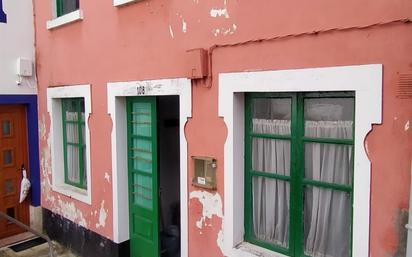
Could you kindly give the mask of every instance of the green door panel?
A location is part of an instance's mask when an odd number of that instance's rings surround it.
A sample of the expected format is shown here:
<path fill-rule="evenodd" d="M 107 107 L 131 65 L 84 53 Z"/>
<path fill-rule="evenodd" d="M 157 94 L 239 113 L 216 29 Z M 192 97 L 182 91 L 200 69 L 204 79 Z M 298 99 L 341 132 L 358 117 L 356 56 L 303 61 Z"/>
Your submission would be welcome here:
<path fill-rule="evenodd" d="M 156 97 L 131 97 L 127 99 L 127 114 L 128 154 L 129 210 L 129 221 L 131 257 L 159 257 L 159 246 L 158 191 L 157 156 L 157 129 L 156 101 Z"/>

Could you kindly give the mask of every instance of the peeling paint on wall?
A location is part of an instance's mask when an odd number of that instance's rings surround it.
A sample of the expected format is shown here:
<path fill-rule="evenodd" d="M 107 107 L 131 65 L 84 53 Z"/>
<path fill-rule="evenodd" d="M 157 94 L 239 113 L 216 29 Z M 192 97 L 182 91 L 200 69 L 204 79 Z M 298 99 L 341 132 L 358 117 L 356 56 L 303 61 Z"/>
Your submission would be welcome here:
<path fill-rule="evenodd" d="M 110 183 L 110 176 L 106 171 L 104 177 L 107 182 Z"/>
<path fill-rule="evenodd" d="M 86 220 L 83 216 L 83 213 L 77 208 L 73 202 L 67 202 L 63 201 L 59 196 L 58 199 L 57 203 L 53 205 L 52 210 L 52 211 L 61 215 L 65 218 L 70 220 L 86 228 L 88 227 L 87 224 Z"/>
<path fill-rule="evenodd" d="M 212 32 L 216 38 L 219 34 L 225 35 L 223 36 L 231 35 L 235 33 L 237 29 L 237 25 L 236 24 L 232 24 L 232 26 L 228 28 L 221 28 L 213 29 Z"/>
<path fill-rule="evenodd" d="M 46 127 L 45 116 L 44 113 L 41 117 L 41 119 L 39 121 L 39 133 L 41 140 L 46 140 Z"/>
<path fill-rule="evenodd" d="M 214 18 L 221 17 L 225 17 L 227 19 L 229 18 L 229 14 L 226 8 L 222 8 L 224 9 L 211 9 L 210 12 L 210 16 Z"/>
<path fill-rule="evenodd" d="M 223 253 L 224 253 L 224 236 L 223 229 L 221 229 L 218 234 L 217 241 L 217 245 L 220 249 L 222 252 Z M 222 221 L 222 228 L 223 226 L 223 219 Z M 227 254 L 225 254 L 223 255 L 227 256 Z"/>
<path fill-rule="evenodd" d="M 41 187 L 43 199 L 48 207 L 51 211 L 60 215 L 86 228 L 88 227 L 87 221 L 83 214 L 76 206 L 74 202 L 69 201 L 65 201 L 59 196 L 56 198 L 55 194 L 53 194 L 51 178 L 52 176 L 51 153 L 49 146 L 51 145 L 51 138 L 46 128 L 45 116 L 43 115 L 40 121 L 39 127 L 41 140 L 48 143 L 43 143 L 44 146 L 41 151 L 40 162 L 41 171 L 42 175 L 41 183 Z"/>
<path fill-rule="evenodd" d="M 218 217 L 223 218 L 222 205 L 222 200 L 219 194 L 218 193 L 214 194 L 204 191 L 194 191 L 190 193 L 190 199 L 197 198 L 202 205 L 202 217 L 196 222 L 196 226 L 200 229 L 203 227 L 206 220 L 206 218 L 211 219 L 214 214 Z"/>
<path fill-rule="evenodd" d="M 182 32 L 185 33 L 187 32 L 187 24 L 183 18 L 182 23 Z"/>
<path fill-rule="evenodd" d="M 169 31 L 172 38 L 174 38 L 174 35 L 171 25 L 169 25 Z"/>
<path fill-rule="evenodd" d="M 408 131 L 410 127 L 410 121 L 408 120 L 405 125 L 404 128 L 405 131 Z"/>
<path fill-rule="evenodd" d="M 96 225 L 96 228 L 103 227 L 105 227 L 106 224 L 107 212 L 104 208 L 104 203 L 105 203 L 104 199 L 101 203 L 101 205 L 99 213 L 99 221 Z"/>

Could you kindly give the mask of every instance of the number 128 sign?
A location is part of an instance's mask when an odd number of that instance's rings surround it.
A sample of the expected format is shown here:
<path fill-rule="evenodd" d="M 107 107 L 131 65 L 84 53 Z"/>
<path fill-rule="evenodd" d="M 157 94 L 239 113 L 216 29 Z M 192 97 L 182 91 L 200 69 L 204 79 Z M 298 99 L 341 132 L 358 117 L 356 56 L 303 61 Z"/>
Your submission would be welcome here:
<path fill-rule="evenodd" d="M 7 16 L 3 9 L 3 0 L 0 0 L 0 23 L 7 23 Z"/>

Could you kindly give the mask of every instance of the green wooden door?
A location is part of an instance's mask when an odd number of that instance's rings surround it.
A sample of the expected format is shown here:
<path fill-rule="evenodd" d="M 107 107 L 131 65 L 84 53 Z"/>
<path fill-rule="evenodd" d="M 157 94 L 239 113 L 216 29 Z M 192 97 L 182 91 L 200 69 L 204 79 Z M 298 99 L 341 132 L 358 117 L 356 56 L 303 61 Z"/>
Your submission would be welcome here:
<path fill-rule="evenodd" d="M 129 192 L 129 218 L 131 253 L 131 257 L 159 257 L 158 189 L 157 160 L 157 127 L 156 123 L 157 119 L 156 110 L 156 97 L 133 97 L 127 98 L 128 146 L 128 170 Z"/>

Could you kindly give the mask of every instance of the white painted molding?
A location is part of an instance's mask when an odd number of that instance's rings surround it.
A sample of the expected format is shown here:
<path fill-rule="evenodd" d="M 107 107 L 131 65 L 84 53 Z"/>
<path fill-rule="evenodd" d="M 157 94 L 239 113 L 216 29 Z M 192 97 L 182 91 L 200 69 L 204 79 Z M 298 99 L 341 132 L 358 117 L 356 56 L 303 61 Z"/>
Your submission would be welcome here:
<path fill-rule="evenodd" d="M 227 127 L 228 133 L 224 148 L 224 168 L 225 172 L 224 187 L 224 245 L 222 250 L 226 256 L 262 256 L 236 246 L 243 243 L 243 209 L 244 193 L 243 189 L 244 135 L 243 121 L 244 117 L 244 107 L 243 98 L 244 92 L 292 92 L 315 91 L 355 91 L 355 145 L 354 168 L 354 186 L 352 252 L 353 256 L 360 257 L 369 257 L 370 179 L 371 173 L 370 162 L 365 151 L 364 140 L 367 134 L 371 129 L 373 124 L 380 124 L 382 112 L 382 65 L 378 64 L 372 65 L 348 66 L 323 68 L 253 72 L 227 73 L 219 74 L 219 89 L 218 104 L 219 116 L 223 117 Z M 274 252 L 272 256 L 283 256 Z M 267 250 L 261 249 L 261 253 Z"/>
<path fill-rule="evenodd" d="M 129 4 L 134 3 L 139 1 L 141 0 L 113 0 L 113 6 L 118 7 Z"/>
<path fill-rule="evenodd" d="M 46 26 L 48 30 L 50 30 L 69 24 L 74 23 L 74 22 L 83 20 L 83 14 L 82 10 L 77 10 L 61 16 L 48 21 L 47 22 Z"/>
<path fill-rule="evenodd" d="M 90 133 L 88 121 L 91 111 L 91 94 L 90 85 L 78 85 L 74 86 L 70 86 L 47 88 L 47 110 L 49 113 L 51 123 L 49 136 L 51 140 L 51 146 L 52 182 L 52 190 L 90 205 L 91 203 L 91 194 L 92 190 L 91 175 L 90 141 Z M 61 101 L 62 98 L 72 98 L 74 97 L 83 97 L 85 105 L 85 129 L 86 153 L 87 163 L 86 167 L 87 181 L 87 189 L 81 189 L 64 183 L 64 167 L 63 144 L 62 116 Z"/>
<path fill-rule="evenodd" d="M 184 128 L 188 118 L 191 117 L 191 81 L 182 77 L 178 79 L 149 80 L 145 81 L 124 82 L 108 83 L 107 87 L 108 103 L 108 113 L 111 117 L 112 121 L 111 147 L 112 151 L 112 173 L 113 195 L 113 239 L 116 243 L 120 243 L 129 239 L 128 183 L 127 160 L 127 131 L 126 108 L 126 96 L 138 96 L 138 92 L 137 88 L 144 89 L 144 95 L 150 96 L 179 95 L 179 112 L 180 156 L 180 175 L 181 231 L 181 257 L 188 257 L 188 206 L 187 161 L 187 142 L 184 133 Z"/>

